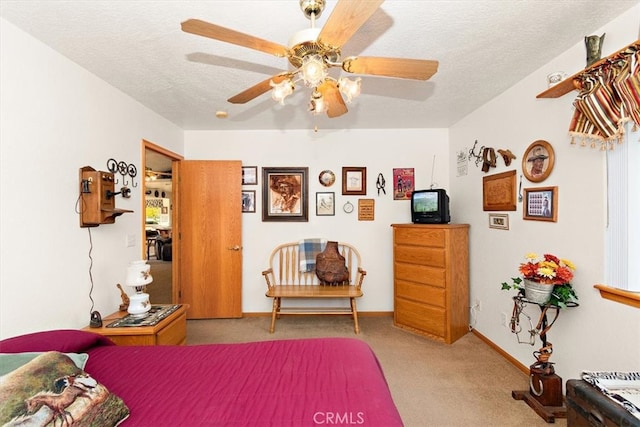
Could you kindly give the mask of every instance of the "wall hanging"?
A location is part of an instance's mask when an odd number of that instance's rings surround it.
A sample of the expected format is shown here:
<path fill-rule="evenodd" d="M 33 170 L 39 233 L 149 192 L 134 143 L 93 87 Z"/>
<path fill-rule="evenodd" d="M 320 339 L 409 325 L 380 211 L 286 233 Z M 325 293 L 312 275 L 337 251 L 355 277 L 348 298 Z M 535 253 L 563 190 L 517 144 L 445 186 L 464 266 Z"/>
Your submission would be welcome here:
<path fill-rule="evenodd" d="M 342 195 L 366 195 L 366 167 L 342 167 Z"/>
<path fill-rule="evenodd" d="M 524 198 L 523 219 L 528 220 L 548 221 L 557 222 L 558 196 L 558 187 L 540 187 L 538 188 L 524 188 Z"/>
<path fill-rule="evenodd" d="M 393 168 L 394 200 L 411 200 L 411 195 L 415 189 L 414 168 Z"/>
<path fill-rule="evenodd" d="M 483 211 L 516 211 L 516 170 L 510 171 L 483 177 Z"/>
<path fill-rule="evenodd" d="M 555 161 L 555 156 L 553 148 L 547 141 L 541 140 L 535 141 L 525 150 L 522 161 L 522 168 L 524 176 L 531 182 L 542 182 L 550 175 L 553 169 Z"/>
<path fill-rule="evenodd" d="M 284 167 L 282 168 L 262 168 L 263 174 L 263 199 L 262 201 L 263 213 L 262 221 L 300 221 L 304 222 L 308 221 L 308 167 Z"/>

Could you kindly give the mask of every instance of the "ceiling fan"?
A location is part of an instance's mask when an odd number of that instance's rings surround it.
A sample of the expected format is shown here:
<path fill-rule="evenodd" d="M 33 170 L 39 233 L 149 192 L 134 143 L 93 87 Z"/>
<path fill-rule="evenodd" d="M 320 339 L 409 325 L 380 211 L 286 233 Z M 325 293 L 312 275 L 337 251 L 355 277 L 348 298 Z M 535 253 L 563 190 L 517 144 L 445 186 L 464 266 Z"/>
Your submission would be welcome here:
<path fill-rule="evenodd" d="M 329 118 L 341 116 L 348 111 L 345 102 L 345 97 L 348 103 L 360 93 L 360 77 L 352 80 L 342 76 L 337 80 L 327 75 L 330 68 L 337 67 L 348 73 L 374 75 L 406 79 L 427 80 L 437 72 L 439 61 L 431 60 L 379 57 L 352 56 L 341 60 L 341 48 L 372 15 L 385 0 L 339 0 L 323 28 L 315 28 L 315 19 L 320 16 L 325 6 L 325 0 L 298 0 L 304 14 L 311 22 L 311 27 L 293 34 L 289 42 L 289 47 L 193 18 L 181 23 L 181 29 L 186 32 L 246 47 L 288 59 L 294 71 L 283 71 L 229 98 L 228 103 L 243 104 L 271 90 L 273 99 L 281 103 L 293 92 L 296 82 L 301 81 L 312 90 L 309 107 L 314 114 L 326 112 Z"/>

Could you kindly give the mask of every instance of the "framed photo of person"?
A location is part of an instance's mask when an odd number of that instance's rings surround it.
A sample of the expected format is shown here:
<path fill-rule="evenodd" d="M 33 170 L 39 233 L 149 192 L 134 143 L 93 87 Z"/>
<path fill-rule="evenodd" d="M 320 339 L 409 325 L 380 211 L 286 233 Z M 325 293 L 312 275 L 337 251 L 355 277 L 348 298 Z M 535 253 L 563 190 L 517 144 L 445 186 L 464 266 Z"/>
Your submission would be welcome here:
<path fill-rule="evenodd" d="M 242 169 L 242 185 L 257 185 L 257 166 L 243 166 Z"/>
<path fill-rule="evenodd" d="M 308 222 L 308 167 L 287 167 L 275 168 L 269 167 L 267 168 L 262 168 L 263 183 L 262 188 L 262 221 L 293 221 Z"/>
<path fill-rule="evenodd" d="M 335 192 L 316 192 L 316 216 L 335 216 Z"/>
<path fill-rule="evenodd" d="M 366 195 L 366 167 L 342 167 L 342 195 Z"/>
<path fill-rule="evenodd" d="M 242 213 L 255 213 L 256 211 L 255 204 L 256 190 L 242 190 Z"/>
<path fill-rule="evenodd" d="M 523 219 L 528 220 L 548 221 L 557 222 L 558 195 L 558 186 L 550 187 L 528 188 L 523 189 L 524 193 Z"/>
<path fill-rule="evenodd" d="M 535 141 L 526 149 L 522 159 L 522 168 L 524 176 L 531 182 L 542 182 L 550 175 L 553 169 L 555 160 L 555 156 L 553 148 L 547 141 L 541 140 Z"/>

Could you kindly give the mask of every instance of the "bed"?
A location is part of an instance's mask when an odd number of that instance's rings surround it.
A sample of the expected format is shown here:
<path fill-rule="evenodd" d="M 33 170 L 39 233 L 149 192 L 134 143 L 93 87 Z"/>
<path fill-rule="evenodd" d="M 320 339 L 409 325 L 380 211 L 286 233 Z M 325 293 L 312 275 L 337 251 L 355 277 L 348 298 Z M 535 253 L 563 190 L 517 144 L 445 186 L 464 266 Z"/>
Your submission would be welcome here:
<path fill-rule="evenodd" d="M 21 418 L 40 416 L 61 425 L 67 425 L 73 416 L 72 405 L 62 410 L 51 409 L 46 404 L 32 405 L 29 412 L 24 399 L 7 409 L 7 396 L 14 396 L 33 374 L 32 364 L 45 359 L 57 369 L 36 367 L 34 372 L 47 372 L 48 376 L 44 384 L 53 384 L 46 393 L 57 396 L 74 389 L 79 396 L 72 404 L 83 405 L 80 412 L 98 425 L 163 426 L 279 426 L 328 425 L 401 426 L 402 422 L 376 356 L 367 344 L 354 338 L 328 338 L 185 346 L 128 347 L 115 345 L 107 338 L 87 331 L 71 330 L 56 330 L 25 335 L 0 341 L 0 351 L 5 358 L 16 358 L 23 355 L 34 358 L 3 376 L 0 385 L 0 423 L 7 423 L 7 417 L 17 423 Z M 110 405 L 94 412 L 87 408 L 97 401 L 98 387 L 108 390 L 109 398 L 100 398 Z M 95 418 L 112 412 L 117 413 L 111 421 Z M 86 360 L 78 362 L 73 359 L 83 356 Z M 79 424 L 80 414 L 72 420 Z"/>

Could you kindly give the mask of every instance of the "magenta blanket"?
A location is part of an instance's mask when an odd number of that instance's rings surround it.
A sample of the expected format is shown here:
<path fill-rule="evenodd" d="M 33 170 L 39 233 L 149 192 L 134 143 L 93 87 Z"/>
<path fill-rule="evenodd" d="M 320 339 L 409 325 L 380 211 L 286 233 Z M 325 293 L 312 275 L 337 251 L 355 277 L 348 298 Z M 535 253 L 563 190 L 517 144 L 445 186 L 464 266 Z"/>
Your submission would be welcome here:
<path fill-rule="evenodd" d="M 89 358 L 85 370 L 123 400 L 130 409 L 131 414 L 122 426 L 304 426 L 323 425 L 337 426 L 354 425 L 391 427 L 403 425 L 393 401 L 384 376 L 376 357 L 368 345 L 360 340 L 347 338 L 316 339 L 272 341 L 236 344 L 219 344 L 192 346 L 129 347 L 106 345 L 99 340 L 90 348 L 69 349 L 68 345 L 63 351 L 88 352 Z M 22 348 L 10 339 L 0 343 L 1 352 L 61 350 L 57 348 Z"/>

